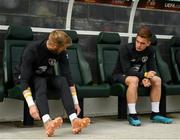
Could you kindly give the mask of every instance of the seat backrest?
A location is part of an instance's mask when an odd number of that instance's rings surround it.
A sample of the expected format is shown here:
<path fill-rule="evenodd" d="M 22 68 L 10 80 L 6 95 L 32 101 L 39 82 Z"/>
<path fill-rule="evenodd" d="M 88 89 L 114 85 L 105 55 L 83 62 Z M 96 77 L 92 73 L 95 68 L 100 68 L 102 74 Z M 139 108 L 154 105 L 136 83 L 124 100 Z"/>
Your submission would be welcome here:
<path fill-rule="evenodd" d="M 11 25 L 8 29 L 6 34 L 3 53 L 3 60 L 4 78 L 4 83 L 6 88 L 8 88 L 13 87 L 14 83 L 13 82 L 13 70 L 16 65 L 20 63 L 20 59 L 22 51 L 23 51 L 24 47 L 26 47 L 28 43 L 30 43 L 33 39 L 33 33 L 30 27 L 24 26 L 20 26 Z"/>
<path fill-rule="evenodd" d="M 85 59 L 83 55 L 79 44 L 78 43 L 79 39 L 76 31 L 64 30 L 71 38 L 72 40 L 72 44 L 68 49 L 69 60 L 71 73 L 73 81 L 76 84 L 82 85 L 91 83 L 92 81 L 92 75 L 89 64 L 88 63 Z"/>
<path fill-rule="evenodd" d="M 170 43 L 170 51 L 172 66 L 172 70 L 174 74 L 173 73 L 173 78 L 175 83 L 180 83 L 180 71 L 179 73 L 180 64 L 178 62 L 180 62 L 179 58 L 180 56 L 180 37 L 175 37 L 175 36 L 171 38 Z M 179 66 L 177 65 L 179 64 Z"/>
<path fill-rule="evenodd" d="M 98 66 L 100 74 L 101 81 L 104 82 L 109 82 L 110 79 L 114 68 L 115 67 L 118 56 L 119 49 L 121 41 L 120 37 L 118 33 L 108 32 L 102 32 L 98 35 L 97 46 L 97 58 Z"/>
<path fill-rule="evenodd" d="M 156 63 L 159 74 L 164 84 L 165 83 L 171 83 L 172 82 L 172 78 L 171 73 L 169 67 L 169 66 L 166 61 L 163 60 L 160 50 L 159 46 L 157 47 L 156 45 L 156 52 L 155 50 L 156 56 Z"/>

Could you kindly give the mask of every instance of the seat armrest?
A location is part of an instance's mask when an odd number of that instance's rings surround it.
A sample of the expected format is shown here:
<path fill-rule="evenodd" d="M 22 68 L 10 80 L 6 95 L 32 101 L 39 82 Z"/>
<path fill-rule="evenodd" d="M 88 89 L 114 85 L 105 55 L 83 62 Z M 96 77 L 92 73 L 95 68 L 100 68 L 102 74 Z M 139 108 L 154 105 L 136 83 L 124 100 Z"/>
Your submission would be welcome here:
<path fill-rule="evenodd" d="M 171 48 L 171 54 L 172 66 L 174 69 L 175 74 L 176 78 L 176 80 L 179 84 L 180 82 L 180 74 L 177 63 L 175 59 L 175 50 L 176 52 L 175 48 Z"/>
<path fill-rule="evenodd" d="M 0 72 L 0 102 L 2 102 L 5 96 L 4 90 L 3 77 L 2 79 L 3 75 L 2 77 L 3 73 L 1 69 Z"/>

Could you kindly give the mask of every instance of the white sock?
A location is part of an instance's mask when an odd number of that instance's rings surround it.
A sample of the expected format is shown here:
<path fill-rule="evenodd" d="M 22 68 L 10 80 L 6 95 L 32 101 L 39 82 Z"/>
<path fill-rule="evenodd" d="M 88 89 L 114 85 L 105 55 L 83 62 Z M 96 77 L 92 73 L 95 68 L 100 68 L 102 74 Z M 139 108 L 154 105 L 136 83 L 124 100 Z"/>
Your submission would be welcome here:
<path fill-rule="evenodd" d="M 151 102 L 151 106 L 152 112 L 158 113 L 159 111 L 159 104 L 161 103 L 157 102 Z"/>
<path fill-rule="evenodd" d="M 50 118 L 49 114 L 46 114 L 42 116 L 42 120 L 44 124 L 48 121 L 52 119 Z"/>
<path fill-rule="evenodd" d="M 73 114 L 69 115 L 69 118 L 71 122 L 75 119 L 78 118 L 76 113 L 71 113 Z"/>
<path fill-rule="evenodd" d="M 129 114 L 136 114 L 137 113 L 136 110 L 136 106 L 135 108 L 136 104 L 134 103 L 128 103 Z"/>

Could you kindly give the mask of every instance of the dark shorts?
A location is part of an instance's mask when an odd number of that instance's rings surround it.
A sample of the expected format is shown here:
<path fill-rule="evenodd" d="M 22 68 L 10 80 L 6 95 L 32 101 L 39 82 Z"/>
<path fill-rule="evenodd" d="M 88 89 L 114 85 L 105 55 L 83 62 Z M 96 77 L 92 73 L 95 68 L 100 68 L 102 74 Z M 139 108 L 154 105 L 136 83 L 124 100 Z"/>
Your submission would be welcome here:
<path fill-rule="evenodd" d="M 127 75 L 121 74 L 114 74 L 112 77 L 112 83 L 120 83 L 125 84 L 125 81 L 127 77 Z"/>

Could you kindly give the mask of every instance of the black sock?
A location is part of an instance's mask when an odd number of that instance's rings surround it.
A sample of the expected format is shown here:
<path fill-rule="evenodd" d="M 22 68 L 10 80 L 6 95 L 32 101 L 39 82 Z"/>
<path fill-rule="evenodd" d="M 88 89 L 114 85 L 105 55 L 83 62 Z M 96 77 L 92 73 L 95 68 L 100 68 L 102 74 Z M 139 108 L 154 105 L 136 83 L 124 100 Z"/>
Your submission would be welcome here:
<path fill-rule="evenodd" d="M 130 118 L 131 117 L 135 120 L 137 120 L 138 119 L 137 114 L 129 114 Z"/>
<path fill-rule="evenodd" d="M 157 112 L 151 112 L 151 118 L 155 116 L 155 115 L 159 115 L 161 113 Z"/>

